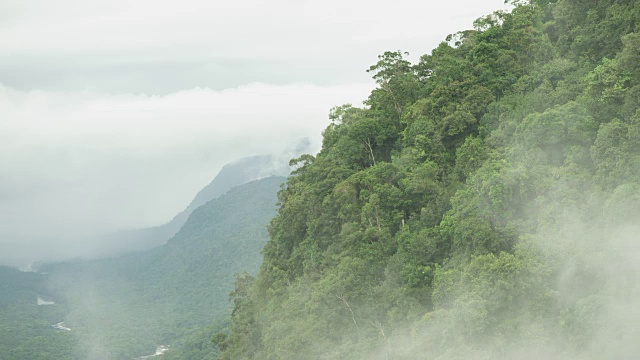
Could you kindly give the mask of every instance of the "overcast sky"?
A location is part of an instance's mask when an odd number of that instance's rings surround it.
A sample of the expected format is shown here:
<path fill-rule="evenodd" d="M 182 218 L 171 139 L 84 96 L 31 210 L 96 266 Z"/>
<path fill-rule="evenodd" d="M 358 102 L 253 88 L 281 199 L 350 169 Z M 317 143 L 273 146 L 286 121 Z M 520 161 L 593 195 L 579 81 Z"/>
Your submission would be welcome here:
<path fill-rule="evenodd" d="M 343 0 L 304 1 L 298 0 L 181 1 L 121 0 L 1 0 L 0 5 L 0 243 L 27 242 L 37 240 L 75 238 L 98 232 L 162 224 L 187 205 L 196 192 L 213 178 L 222 165 L 246 155 L 285 151 L 306 136 L 317 146 L 331 106 L 347 103 L 360 104 L 374 86 L 365 70 L 386 50 L 410 51 L 412 61 L 436 46 L 447 34 L 471 27 L 475 18 L 505 7 L 502 0 L 479 1 L 457 0 L 435 2 L 408 0 L 385 1 Z"/>

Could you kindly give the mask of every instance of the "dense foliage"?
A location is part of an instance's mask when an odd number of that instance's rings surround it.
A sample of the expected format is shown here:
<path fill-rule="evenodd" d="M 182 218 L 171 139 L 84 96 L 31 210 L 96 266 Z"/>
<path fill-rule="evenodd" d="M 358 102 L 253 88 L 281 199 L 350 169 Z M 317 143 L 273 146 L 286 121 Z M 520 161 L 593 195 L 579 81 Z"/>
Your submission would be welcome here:
<path fill-rule="evenodd" d="M 21 272 L 14 268 L 0 267 L 0 359 L 30 359 L 37 360 L 60 359 L 81 359 L 74 356 L 73 349 L 76 345 L 75 338 L 67 331 L 55 329 L 52 325 L 61 322 L 66 311 L 65 307 L 58 304 L 39 305 L 37 301 L 41 295 L 48 300 L 52 299 L 45 289 L 46 276 L 41 274 L 28 272 Z"/>
<path fill-rule="evenodd" d="M 623 358 L 640 357 L 635 344 L 639 288 L 636 284 L 640 209 L 640 37 L 640 3 L 628 0 L 581 1 L 573 0 L 515 2 L 512 11 L 495 13 L 475 21 L 475 29 L 454 34 L 414 65 L 406 61 L 402 52 L 385 52 L 369 70 L 378 84 L 361 109 L 347 105 L 332 109 L 321 152 L 292 160 L 298 166 L 280 193 L 278 213 L 269 226 L 270 240 L 263 249 L 264 261 L 256 278 L 239 275 L 232 297 L 234 304 L 230 329 L 213 336 L 225 359 L 306 359 Z"/>

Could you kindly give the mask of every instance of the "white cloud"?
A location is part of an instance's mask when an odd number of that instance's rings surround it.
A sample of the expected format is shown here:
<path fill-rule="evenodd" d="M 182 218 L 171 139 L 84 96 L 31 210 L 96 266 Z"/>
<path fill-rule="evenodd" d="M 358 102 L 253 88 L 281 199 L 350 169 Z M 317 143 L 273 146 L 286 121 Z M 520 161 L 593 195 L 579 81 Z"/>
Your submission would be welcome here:
<path fill-rule="evenodd" d="M 40 0 L 22 1 L 10 0 L 4 4 L 5 20 L 0 25 L 0 78 L 4 83 L 26 89 L 43 88 L 90 89 L 155 93 L 165 93 L 196 86 L 221 88 L 259 81 L 274 83 L 308 81 L 319 83 L 344 83 L 366 80 L 365 69 L 376 61 L 376 56 L 387 50 L 406 50 L 417 56 L 429 51 L 450 33 L 469 28 L 475 18 L 505 6 L 502 0 L 481 1 L 457 0 L 435 2 L 410 0 L 385 1 L 345 0 L 304 1 L 296 0 L 248 0 L 228 1 L 190 0 L 177 1 L 71 0 L 48 1 Z"/>
<path fill-rule="evenodd" d="M 358 0 L 249 0 L 227 1 L 193 0 L 171 1 L 141 0 L 4 0 L 0 2 L 0 190 L 0 243 L 30 238 L 65 238 L 122 227 L 135 227 L 160 223 L 185 206 L 198 189 L 208 182 L 223 164 L 243 156 L 281 150 L 307 136 L 317 141 L 326 123 L 330 107 L 349 102 L 359 105 L 373 86 L 365 70 L 386 50 L 405 50 L 412 53 L 411 60 L 429 51 L 449 33 L 469 28 L 475 18 L 506 6 L 500 1 L 451 0 L 447 2 Z"/>
<path fill-rule="evenodd" d="M 292 85 L 279 86 L 256 84 L 220 91 L 196 89 L 160 96 L 132 95 L 108 95 L 93 93 L 22 92 L 0 86 L 0 133 L 2 137 L 0 144 L 0 190 L 0 226 L 6 234 L 71 236 L 108 229 L 158 224 L 170 218 L 190 201 L 191 197 L 203 186 L 210 181 L 221 166 L 242 156 L 281 151 L 292 146 L 302 137 L 310 137 L 318 147 L 321 132 L 328 123 L 327 113 L 332 106 L 348 102 L 359 104 L 374 86 L 369 83 L 336 86 Z"/>
<path fill-rule="evenodd" d="M 333 48 L 346 46 L 354 39 L 402 41 L 406 39 L 430 39 L 433 34 L 446 35 L 446 31 L 453 31 L 468 27 L 474 18 L 505 6 L 501 0 L 480 2 L 467 0 L 455 0 L 447 2 L 435 2 L 410 0 L 386 1 L 342 0 L 309 1 L 289 0 L 250 0 L 228 1 L 186 0 L 180 2 L 143 0 L 136 1 L 74 0 L 55 1 L 13 1 L 13 21 L 3 27 L 3 48 L 10 51 L 61 52 L 107 52 L 127 50 L 141 57 L 161 53 L 170 58 L 182 57 L 219 55 L 257 58 L 305 57 L 308 51 L 319 54 Z"/>

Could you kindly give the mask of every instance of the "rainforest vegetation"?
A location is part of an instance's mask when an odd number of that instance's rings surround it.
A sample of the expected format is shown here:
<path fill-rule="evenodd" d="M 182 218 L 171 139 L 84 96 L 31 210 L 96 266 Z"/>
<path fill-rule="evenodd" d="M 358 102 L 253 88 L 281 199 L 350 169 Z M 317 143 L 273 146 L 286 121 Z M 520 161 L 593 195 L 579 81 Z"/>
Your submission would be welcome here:
<path fill-rule="evenodd" d="M 513 10 L 496 12 L 475 21 L 474 28 L 453 34 L 414 64 L 400 51 L 386 51 L 368 71 L 378 84 L 362 106 L 342 105 L 331 110 L 320 153 L 291 160 L 295 168 L 279 196 L 279 210 L 269 226 L 270 239 L 263 249 L 264 261 L 256 277 L 239 274 L 230 297 L 233 307 L 229 328 L 212 336 L 224 359 L 400 359 L 539 358 L 589 359 L 637 357 L 638 289 L 640 214 L 640 4 L 633 0 L 534 0 L 512 2 Z"/>

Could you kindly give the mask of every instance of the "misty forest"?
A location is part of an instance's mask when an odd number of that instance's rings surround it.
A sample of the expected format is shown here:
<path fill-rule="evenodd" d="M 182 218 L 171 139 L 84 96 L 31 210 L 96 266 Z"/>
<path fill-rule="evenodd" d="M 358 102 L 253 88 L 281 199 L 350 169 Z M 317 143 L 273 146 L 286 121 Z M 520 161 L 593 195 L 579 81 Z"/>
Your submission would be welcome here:
<path fill-rule="evenodd" d="M 0 359 L 327 359 L 640 359 L 640 46 L 640 2 L 633 0 L 512 0 L 511 7 L 477 19 L 472 28 L 454 33 L 413 63 L 403 51 L 384 51 L 367 71 L 377 85 L 362 105 L 345 104 L 330 109 L 319 153 L 301 155 L 282 165 L 269 156 L 252 156 L 227 165 L 187 209 L 166 226 L 123 235 L 130 241 L 146 242 L 156 246 L 101 259 L 42 263 L 35 273 L 0 267 Z"/>

